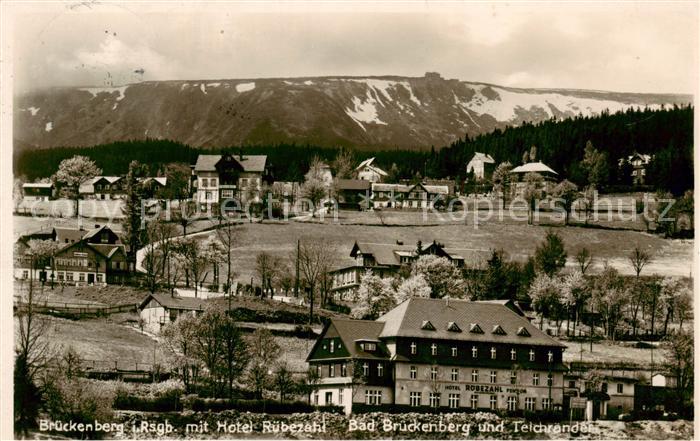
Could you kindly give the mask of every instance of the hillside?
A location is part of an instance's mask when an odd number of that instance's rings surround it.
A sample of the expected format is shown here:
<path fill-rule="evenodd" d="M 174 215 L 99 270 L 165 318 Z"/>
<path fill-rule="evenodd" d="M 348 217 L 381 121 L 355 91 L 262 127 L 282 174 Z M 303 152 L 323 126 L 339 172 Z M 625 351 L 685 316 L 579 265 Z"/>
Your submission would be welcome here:
<path fill-rule="evenodd" d="M 364 148 L 396 148 L 412 149 L 447 145 L 466 135 L 473 136 L 524 123 L 598 114 L 606 110 L 614 112 L 634 107 L 658 108 L 664 104 L 687 104 L 693 99 L 685 95 L 640 94 L 556 89 L 518 89 L 443 78 L 432 72 L 422 77 L 325 77 L 315 78 L 145 82 L 117 87 L 56 88 L 37 91 L 16 97 L 14 107 L 14 135 L 16 148 L 43 148 L 61 146 L 87 146 L 134 139 L 169 139 L 196 147 L 215 148 L 234 145 L 266 145 L 287 142 L 328 146 L 337 145 Z"/>

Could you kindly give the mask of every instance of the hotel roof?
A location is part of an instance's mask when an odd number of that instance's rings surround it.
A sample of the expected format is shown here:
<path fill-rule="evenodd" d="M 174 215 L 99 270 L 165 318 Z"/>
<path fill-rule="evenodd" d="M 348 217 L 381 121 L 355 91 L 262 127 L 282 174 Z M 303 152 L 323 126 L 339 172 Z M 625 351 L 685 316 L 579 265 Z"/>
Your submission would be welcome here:
<path fill-rule="evenodd" d="M 241 165 L 246 172 L 264 172 L 267 156 L 265 155 L 242 155 L 242 160 L 241 156 L 232 154 L 231 157 Z M 216 165 L 223 155 L 199 155 L 194 170 L 197 171 L 216 171 Z"/>

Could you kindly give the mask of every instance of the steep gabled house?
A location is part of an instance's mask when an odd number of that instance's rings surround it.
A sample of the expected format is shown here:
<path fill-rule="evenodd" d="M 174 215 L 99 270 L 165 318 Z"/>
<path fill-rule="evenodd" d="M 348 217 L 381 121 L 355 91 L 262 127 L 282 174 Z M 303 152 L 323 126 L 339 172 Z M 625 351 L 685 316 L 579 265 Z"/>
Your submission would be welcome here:
<path fill-rule="evenodd" d="M 388 176 L 388 173 L 380 168 L 373 164 L 375 159 L 374 157 L 362 161 L 356 168 L 355 171 L 359 180 L 366 180 L 375 183 L 382 182 L 382 180 Z"/>
<path fill-rule="evenodd" d="M 138 308 L 139 312 L 144 328 L 156 334 L 165 326 L 175 321 L 181 315 L 187 314 L 196 315 L 204 311 L 207 301 L 200 298 L 172 296 L 165 294 L 154 293 L 148 295 L 141 303 Z"/>
<path fill-rule="evenodd" d="M 199 155 L 196 163 L 192 169 L 192 183 L 195 195 L 195 201 L 199 204 L 204 206 L 220 202 L 227 199 L 234 199 L 243 204 L 250 199 L 259 198 L 263 180 L 267 175 L 267 155 L 262 155 L 224 154 L 222 155 Z"/>
<path fill-rule="evenodd" d="M 490 179 L 495 168 L 495 160 L 488 154 L 477 152 L 476 151 L 471 160 L 466 164 L 466 173 L 468 176 L 471 172 L 477 181 L 481 181 Z"/>

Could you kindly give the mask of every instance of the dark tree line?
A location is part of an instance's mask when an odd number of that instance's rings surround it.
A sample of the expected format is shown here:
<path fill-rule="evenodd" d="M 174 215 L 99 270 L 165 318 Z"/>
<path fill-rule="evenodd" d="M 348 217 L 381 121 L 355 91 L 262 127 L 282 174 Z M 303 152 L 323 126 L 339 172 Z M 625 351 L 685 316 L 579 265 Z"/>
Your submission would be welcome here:
<path fill-rule="evenodd" d="M 654 155 L 655 159 L 647 172 L 647 183 L 657 190 L 666 190 L 678 195 L 693 187 L 693 106 L 674 106 L 659 110 L 633 109 L 613 114 L 605 112 L 599 116 L 585 117 L 581 116 L 560 121 L 554 119 L 535 124 L 527 123 L 471 138 L 467 136 L 441 149 L 432 146 L 424 151 L 389 149 L 375 151 L 347 150 L 355 163 L 372 156 L 376 158 L 375 163 L 389 172 L 392 180 L 425 177 L 464 180 L 466 164 L 476 152 L 490 153 L 498 164 L 507 161 L 515 165 L 522 163 L 524 153 L 537 145 L 537 159 L 546 163 L 563 177 L 580 186 L 585 186 L 587 179 L 587 172 L 581 163 L 585 146 L 588 141 L 607 157 L 608 172 L 600 188 L 631 184 L 629 169 L 618 170 L 618 160 L 635 152 Z M 194 164 L 199 153 L 267 154 L 272 178 L 277 181 L 302 181 L 314 157 L 332 165 L 342 148 L 290 143 L 282 143 L 263 146 L 229 146 L 221 148 L 197 149 L 175 141 L 146 139 L 106 144 L 92 147 L 64 147 L 34 150 L 23 148 L 14 153 L 14 173 L 29 180 L 51 176 L 60 161 L 75 155 L 82 155 L 93 159 L 106 175 L 121 175 L 126 173 L 131 159 L 148 166 L 151 174 L 156 174 L 171 163 Z"/>

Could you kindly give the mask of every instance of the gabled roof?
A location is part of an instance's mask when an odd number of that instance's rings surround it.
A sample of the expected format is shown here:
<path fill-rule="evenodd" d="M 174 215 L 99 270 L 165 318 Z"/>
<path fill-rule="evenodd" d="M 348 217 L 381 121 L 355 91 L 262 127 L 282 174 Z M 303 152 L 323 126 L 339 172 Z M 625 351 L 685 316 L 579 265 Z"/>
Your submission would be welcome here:
<path fill-rule="evenodd" d="M 383 170 L 375 165 L 373 165 L 373 161 L 375 160 L 375 157 L 372 157 L 361 162 L 356 169 L 356 170 L 360 170 L 365 167 L 368 167 L 377 173 L 383 176 L 387 176 L 389 174 Z"/>
<path fill-rule="evenodd" d="M 381 191 L 385 192 L 404 193 L 408 192 L 411 187 L 413 186 L 401 184 L 374 183 L 371 183 L 372 192 L 376 192 Z"/>
<path fill-rule="evenodd" d="M 62 243 L 66 243 L 65 239 L 69 239 L 67 243 L 78 242 L 82 240 L 87 231 L 83 229 L 68 228 L 62 227 L 54 227 L 54 231 L 56 235 L 56 241 Z"/>
<path fill-rule="evenodd" d="M 546 165 L 540 161 L 538 162 L 532 162 L 521 165 L 512 169 L 511 173 L 529 173 L 531 172 L 536 173 L 540 173 L 559 174 Z"/>
<path fill-rule="evenodd" d="M 173 296 L 165 294 L 153 293 L 155 294 L 150 294 L 139 304 L 139 309 L 142 310 L 150 301 L 152 299 L 162 306 L 168 309 L 187 310 L 203 310 L 208 301 L 200 298 Z"/>
<path fill-rule="evenodd" d="M 334 318 L 326 328 L 321 336 L 310 352 L 307 361 L 311 358 L 316 348 L 330 328 L 334 328 L 352 358 L 379 359 L 385 359 L 388 353 L 383 342 L 378 338 L 385 323 L 368 320 L 358 320 Z M 357 342 L 366 341 L 377 342 L 377 352 L 368 352 L 363 350 Z"/>
<path fill-rule="evenodd" d="M 122 179 L 122 177 L 120 176 L 96 176 L 92 181 L 93 185 L 94 184 L 101 180 L 104 180 L 111 184 L 116 182 Z"/>
<path fill-rule="evenodd" d="M 167 177 L 147 177 L 143 178 L 140 178 L 137 180 L 143 184 L 146 184 L 152 181 L 157 183 L 162 186 L 166 186 L 167 184 Z"/>
<path fill-rule="evenodd" d="M 242 155 L 242 160 L 239 155 L 233 155 L 232 153 L 231 158 L 240 164 L 245 172 L 264 172 L 267 158 L 267 155 Z M 195 172 L 210 171 L 216 171 L 216 165 L 222 157 L 222 155 L 199 155 L 194 168 Z"/>
<path fill-rule="evenodd" d="M 371 187 L 371 182 L 366 180 L 352 179 L 336 179 L 336 186 L 337 190 L 369 190 Z"/>
<path fill-rule="evenodd" d="M 412 298 L 403 302 L 395 308 L 376 320 L 386 323 L 379 337 L 385 338 L 394 337 L 409 337 L 454 340 L 461 340 L 519 344 L 524 344 L 536 346 L 564 347 L 566 346 L 546 334 L 533 325 L 525 318 L 518 315 L 503 305 L 488 303 L 449 299 L 438 299 Z M 464 328 L 469 329 L 471 324 L 478 324 L 481 329 L 493 330 L 497 325 L 502 328 L 507 335 L 500 335 L 489 333 L 480 334 L 472 333 L 458 333 L 447 331 L 447 325 L 451 321 Z M 425 320 L 429 320 L 435 325 L 436 331 L 427 331 L 420 328 Z M 527 329 L 529 337 L 517 334 L 520 327 Z"/>
<path fill-rule="evenodd" d="M 118 244 L 92 244 L 88 243 L 87 245 L 92 248 L 102 255 L 108 259 L 112 258 L 115 253 L 121 250 L 125 254 L 125 249 L 124 245 Z"/>
<path fill-rule="evenodd" d="M 435 194 L 445 194 L 445 195 L 449 194 L 449 187 L 445 185 L 434 185 L 418 184 L 416 185 L 421 185 L 428 193 Z"/>
<path fill-rule="evenodd" d="M 495 161 L 491 156 L 491 155 L 479 152 L 475 152 L 475 153 L 470 162 L 479 161 L 487 163 L 495 163 Z"/>
<path fill-rule="evenodd" d="M 378 265 L 391 266 L 396 266 L 401 264 L 400 260 L 396 252 L 399 251 L 415 251 L 415 245 L 382 244 L 374 243 L 357 243 L 356 241 L 350 254 L 351 257 L 355 257 L 358 252 L 372 255 Z"/>

